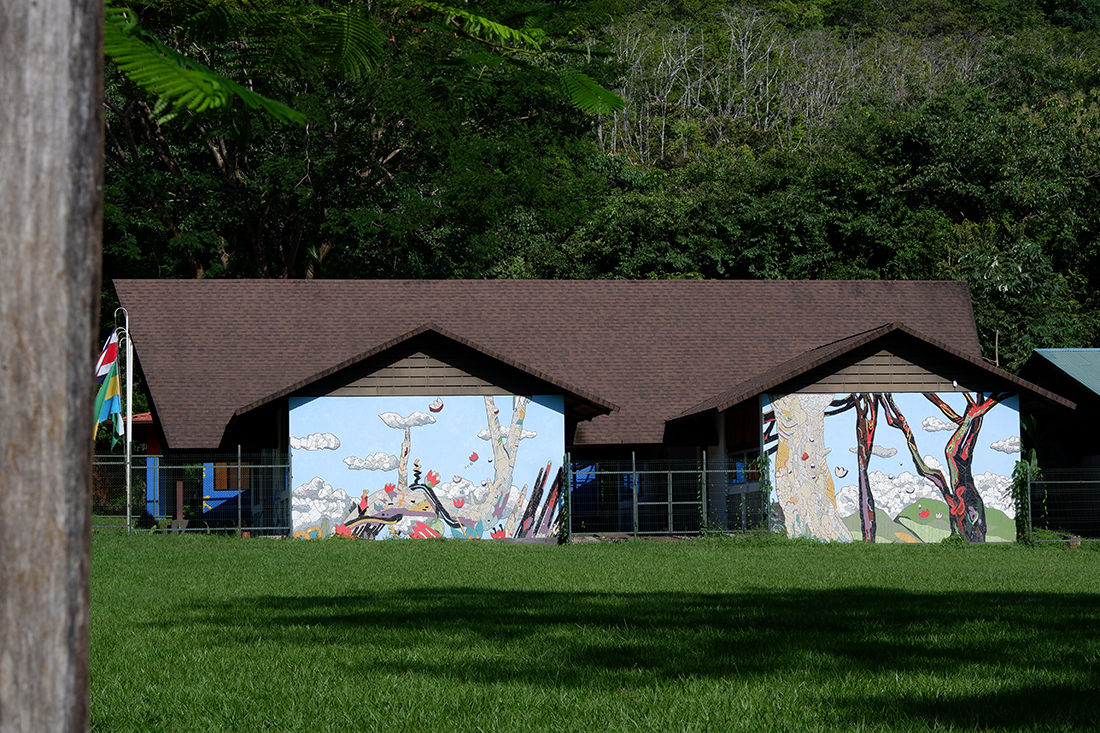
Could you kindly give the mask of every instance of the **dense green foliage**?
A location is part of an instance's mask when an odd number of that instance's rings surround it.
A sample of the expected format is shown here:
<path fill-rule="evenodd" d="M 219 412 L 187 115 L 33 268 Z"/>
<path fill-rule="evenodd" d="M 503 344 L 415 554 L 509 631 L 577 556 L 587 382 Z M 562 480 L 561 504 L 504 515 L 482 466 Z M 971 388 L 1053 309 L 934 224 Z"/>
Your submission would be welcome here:
<path fill-rule="evenodd" d="M 385 39 L 380 62 L 349 77 L 291 32 L 258 50 L 248 36 L 188 34 L 159 3 L 146 0 L 141 24 L 167 44 L 306 116 L 298 127 L 237 105 L 172 117 L 114 70 L 108 72 L 105 277 L 157 277 L 940 278 L 969 280 L 985 355 L 1014 367 L 1036 346 L 1100 346 L 1100 206 L 1100 3 L 1095 0 L 757 0 L 745 4 L 714 0 L 583 2 L 569 6 L 486 4 L 464 6 L 517 30 L 537 24 L 548 52 L 524 64 L 506 63 L 491 43 L 443 25 L 438 13 L 415 4 L 363 3 Z M 622 111 L 587 114 L 568 104 L 562 68 L 589 75 L 627 99 Z M 298 10 L 329 3 L 298 1 Z"/>
<path fill-rule="evenodd" d="M 357 730 L 558 731 L 1075 731 L 1095 729 L 1096 677 L 1100 670 L 1100 552 L 977 546 L 828 545 L 767 535 L 756 541 L 631 542 L 619 545 L 528 546 L 459 541 L 317 542 L 209 537 L 95 535 L 91 567 L 91 714 L 93 731 Z"/>

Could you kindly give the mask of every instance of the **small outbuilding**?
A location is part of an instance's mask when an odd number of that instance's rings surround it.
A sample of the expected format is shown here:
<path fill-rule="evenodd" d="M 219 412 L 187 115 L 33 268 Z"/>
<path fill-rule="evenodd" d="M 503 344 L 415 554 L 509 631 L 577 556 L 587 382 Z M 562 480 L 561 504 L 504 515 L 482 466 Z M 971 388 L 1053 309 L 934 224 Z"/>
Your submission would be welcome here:
<path fill-rule="evenodd" d="M 1095 416 L 1100 409 L 1100 349 L 1036 349 L 1017 373 L 1021 378 L 1064 396 L 1075 403 L 1074 410 L 1057 403 L 1040 404 L 1033 413 L 1034 424 L 1026 438 L 1030 446 L 1036 449 L 1039 466 L 1051 469 L 1100 469 L 1100 448 L 1094 430 Z"/>

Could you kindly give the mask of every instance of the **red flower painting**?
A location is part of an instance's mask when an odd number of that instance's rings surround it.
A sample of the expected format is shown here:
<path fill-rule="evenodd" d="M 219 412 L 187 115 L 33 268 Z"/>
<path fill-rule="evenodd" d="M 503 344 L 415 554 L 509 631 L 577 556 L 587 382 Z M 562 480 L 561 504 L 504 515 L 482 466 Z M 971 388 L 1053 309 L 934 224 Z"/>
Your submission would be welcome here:
<path fill-rule="evenodd" d="M 418 521 L 414 524 L 409 533 L 410 537 L 419 539 L 440 538 L 441 534 L 423 522 Z"/>

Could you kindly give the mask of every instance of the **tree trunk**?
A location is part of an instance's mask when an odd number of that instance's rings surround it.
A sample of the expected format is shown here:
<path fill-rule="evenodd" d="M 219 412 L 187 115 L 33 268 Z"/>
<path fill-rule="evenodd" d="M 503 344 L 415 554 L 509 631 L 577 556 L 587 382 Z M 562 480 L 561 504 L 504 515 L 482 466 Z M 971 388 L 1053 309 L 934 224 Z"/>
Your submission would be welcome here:
<path fill-rule="evenodd" d="M 0 168 L 5 178 L 0 190 L 0 343 L 0 513 L 0 732 L 89 730 L 89 675 L 88 592 L 95 331 L 98 308 L 103 167 L 102 68 L 103 0 L 0 0 L 0 87 L 6 96 L 0 108 Z"/>

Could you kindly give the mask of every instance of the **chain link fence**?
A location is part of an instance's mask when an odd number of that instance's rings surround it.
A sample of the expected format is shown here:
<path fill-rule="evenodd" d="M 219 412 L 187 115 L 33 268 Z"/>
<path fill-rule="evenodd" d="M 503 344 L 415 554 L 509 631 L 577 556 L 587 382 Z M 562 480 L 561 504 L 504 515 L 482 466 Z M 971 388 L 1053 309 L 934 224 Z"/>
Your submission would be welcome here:
<path fill-rule="evenodd" d="M 767 513 L 767 490 L 762 486 L 758 472 L 744 462 L 726 462 L 708 465 L 705 461 L 683 460 L 634 460 L 627 461 L 574 462 L 570 464 L 569 527 L 570 534 L 628 534 L 636 537 L 644 535 L 697 534 L 712 532 L 745 531 L 765 528 Z"/>
<path fill-rule="evenodd" d="M 265 451 L 257 454 L 246 453 L 173 456 L 132 456 L 129 507 L 126 498 L 126 466 L 123 457 L 115 455 L 97 455 L 93 465 L 92 530 L 145 531 L 216 531 L 255 535 L 287 535 L 290 530 L 290 468 L 287 454 L 274 451 Z"/>
<path fill-rule="evenodd" d="M 1028 524 L 1032 541 L 1039 542 L 1063 542 L 1100 541 L 1100 469 L 1044 469 L 1036 476 L 1031 477 L 1028 488 L 1029 504 Z"/>

